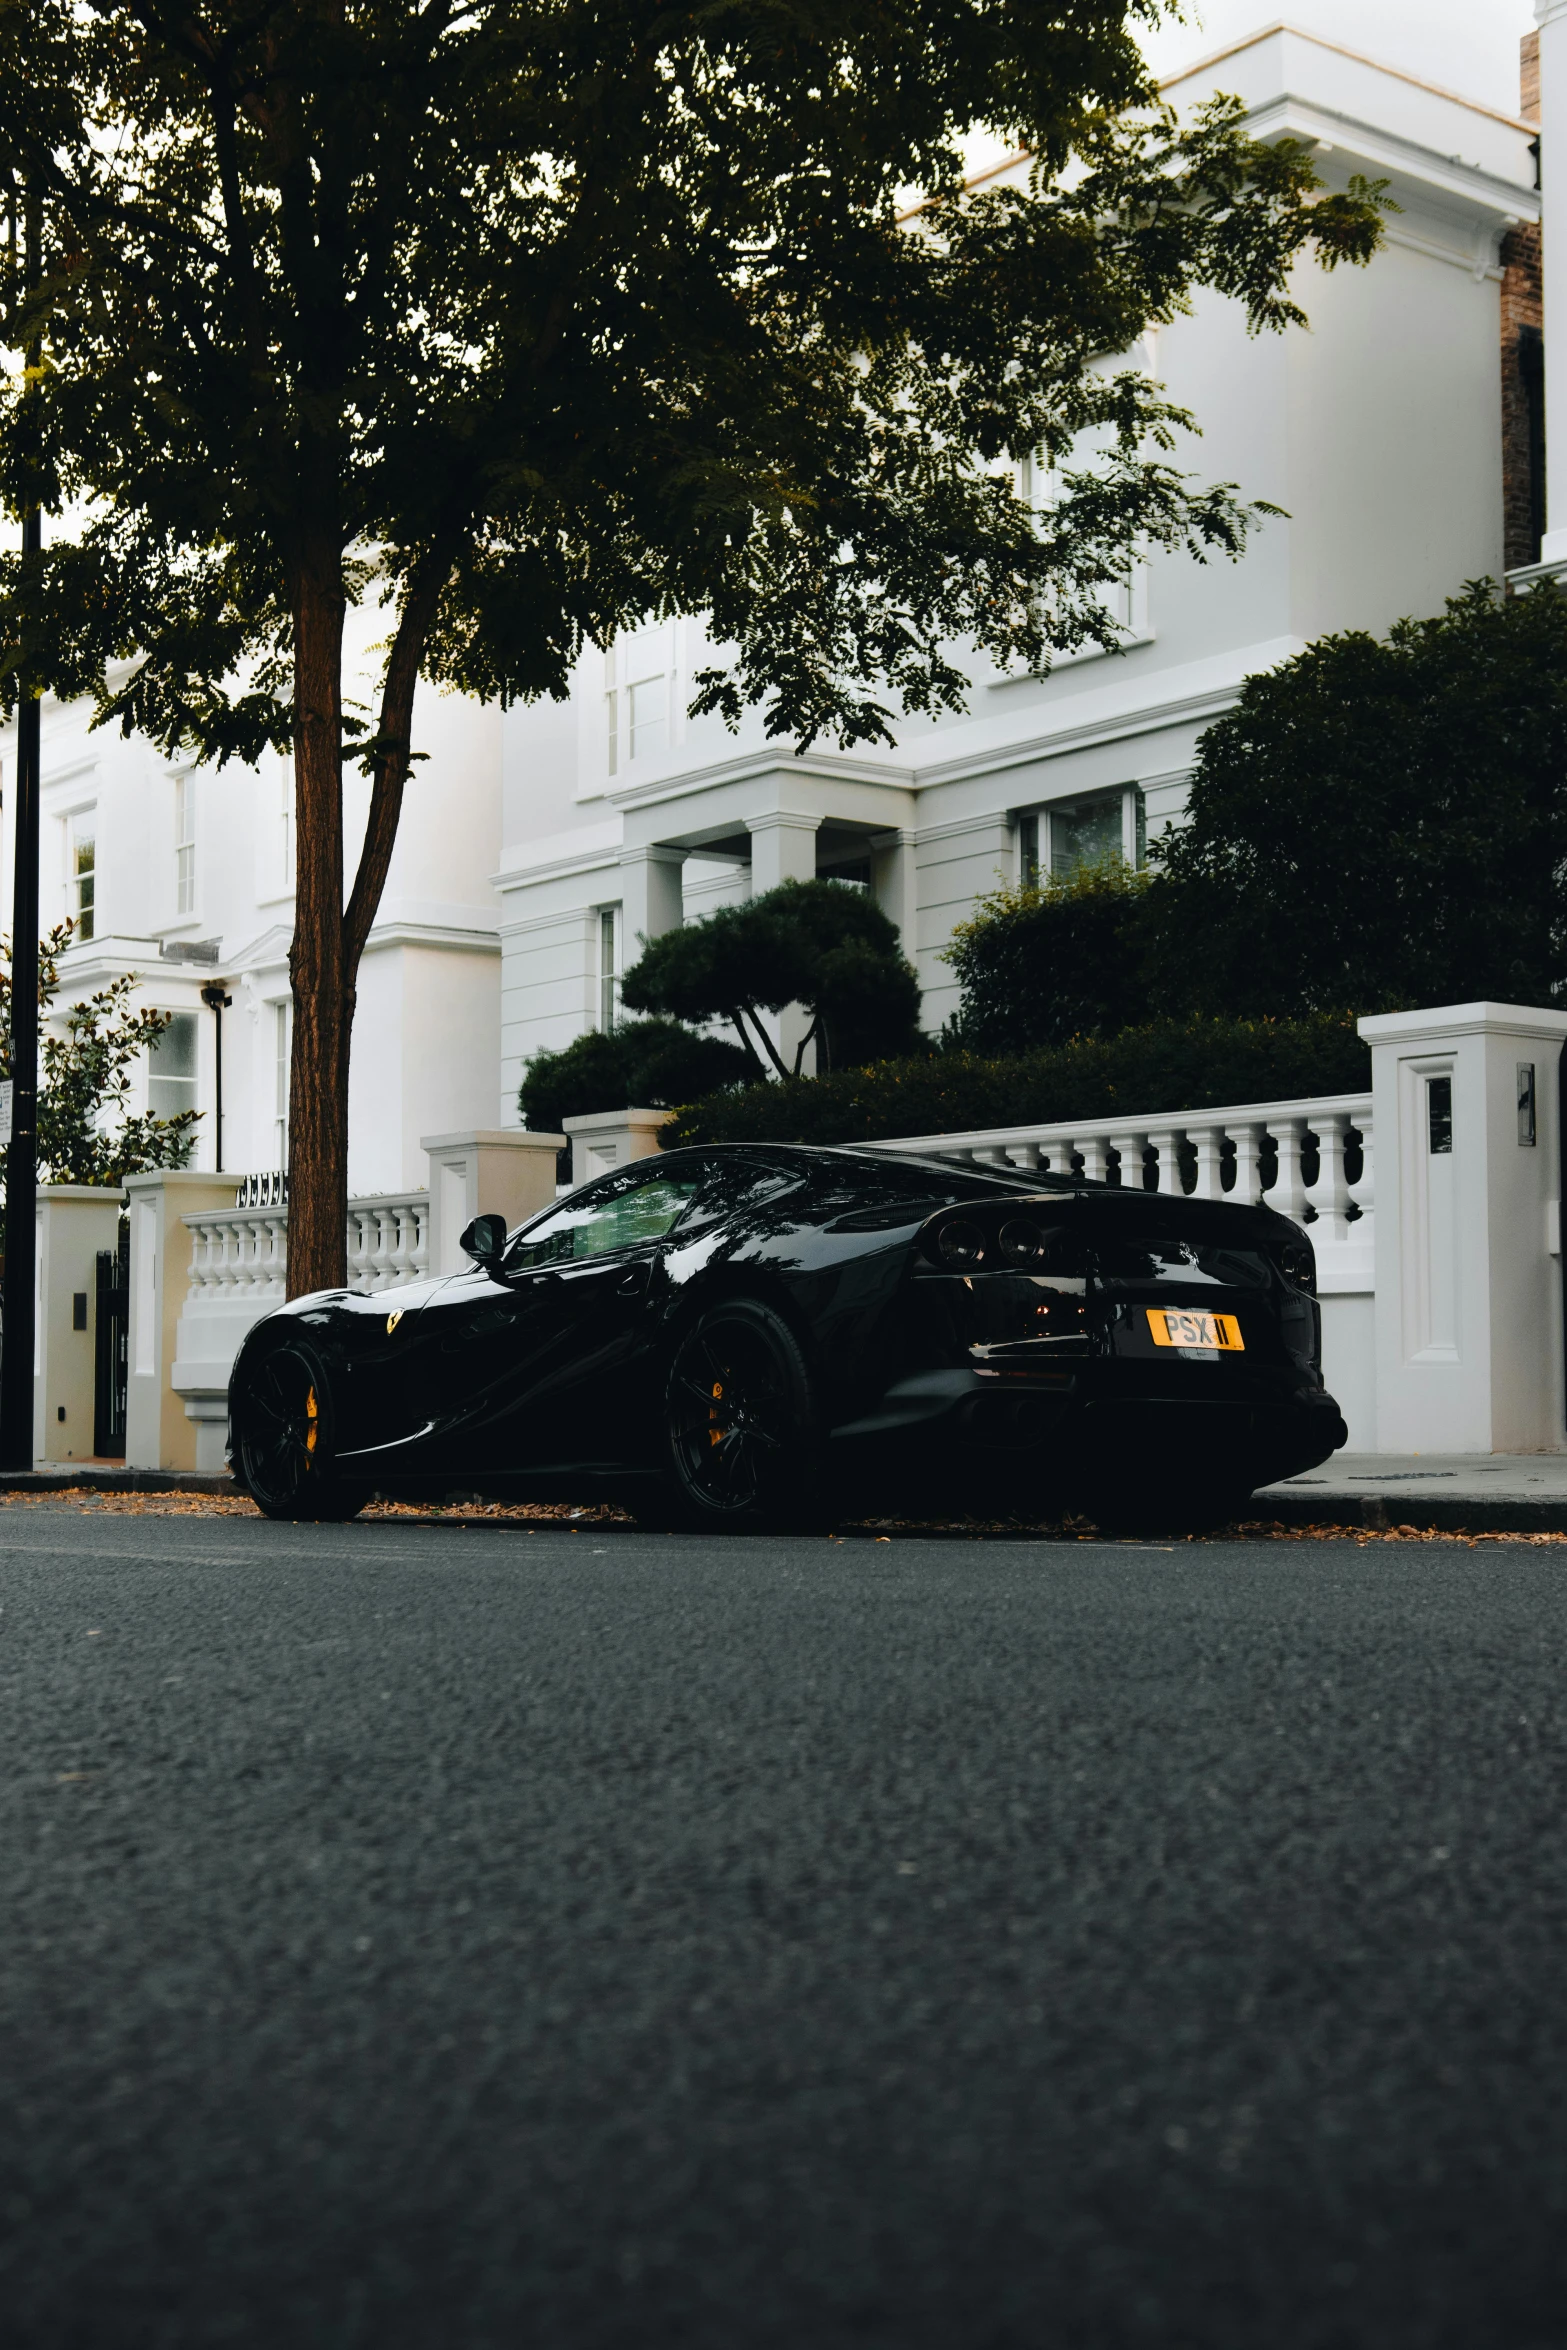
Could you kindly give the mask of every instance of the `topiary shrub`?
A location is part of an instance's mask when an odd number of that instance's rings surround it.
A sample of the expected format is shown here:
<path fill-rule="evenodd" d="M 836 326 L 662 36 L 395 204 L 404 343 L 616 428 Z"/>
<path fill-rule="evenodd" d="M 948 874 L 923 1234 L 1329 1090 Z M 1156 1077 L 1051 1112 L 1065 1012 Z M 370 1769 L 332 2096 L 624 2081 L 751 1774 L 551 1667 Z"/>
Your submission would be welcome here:
<path fill-rule="evenodd" d="M 559 1051 L 539 1053 L 529 1064 L 517 1097 L 524 1126 L 536 1132 L 559 1131 L 563 1118 L 632 1106 L 657 1108 L 719 1093 L 722 1088 L 745 1081 L 752 1068 L 740 1048 L 697 1034 L 674 1019 L 630 1021 L 607 1031 L 590 1031 Z"/>

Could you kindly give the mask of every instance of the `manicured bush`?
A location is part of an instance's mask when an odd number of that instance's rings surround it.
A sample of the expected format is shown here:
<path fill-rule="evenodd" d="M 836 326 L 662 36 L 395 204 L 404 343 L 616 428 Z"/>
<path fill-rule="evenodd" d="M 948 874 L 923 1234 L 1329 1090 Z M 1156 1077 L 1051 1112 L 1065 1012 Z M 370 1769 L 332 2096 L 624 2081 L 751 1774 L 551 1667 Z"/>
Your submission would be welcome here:
<path fill-rule="evenodd" d="M 1146 1018 L 1150 1008 L 1135 924 L 1151 885 L 1148 873 L 1134 871 L 1119 854 L 1029 887 L 1000 890 L 978 902 L 970 919 L 958 925 L 943 958 L 956 972 L 962 992 L 960 1008 L 947 1030 L 949 1042 L 980 1054 L 1012 1054 L 1065 1043 L 1078 1036 L 1111 1034 Z"/>
<path fill-rule="evenodd" d="M 674 1020 L 629 1021 L 611 1030 L 589 1032 L 559 1051 L 540 1053 L 530 1062 L 518 1095 L 524 1126 L 536 1132 L 559 1132 L 563 1118 L 628 1107 L 666 1107 L 744 1081 L 751 1071 L 746 1056 L 735 1046 L 698 1034 Z"/>
<path fill-rule="evenodd" d="M 729 1021 L 752 1064 L 752 1075 L 765 1077 L 769 1060 L 779 1076 L 797 1073 L 807 1042 L 816 1042 L 818 1066 L 842 1067 L 918 1049 L 920 993 L 917 975 L 902 954 L 897 928 L 866 892 L 826 879 L 791 881 L 652 939 L 623 980 L 623 1000 L 628 1008 L 697 1023 Z M 776 1050 L 760 1015 L 801 1003 L 811 1017 L 790 1071 Z"/>
<path fill-rule="evenodd" d="M 1246 679 L 1237 705 L 1204 733 L 1185 823 L 1150 849 L 1161 874 L 1138 911 L 1152 996 L 1165 1010 L 1298 1013 L 1347 1005 L 1361 1013 L 1479 999 L 1550 1005 L 1567 985 L 1567 598 L 1545 592 L 1501 599 L 1490 582 L 1473 583 L 1435 619 L 1400 622 L 1383 641 L 1361 632 L 1323 639 L 1275 671 Z"/>
<path fill-rule="evenodd" d="M 1086 1038 L 1014 1058 L 987 1058 L 960 1051 L 896 1061 L 816 1079 L 757 1085 L 681 1109 L 662 1133 L 665 1148 L 688 1142 L 793 1140 L 834 1144 L 986 1128 L 1010 1124 L 1165 1112 L 1369 1089 L 1370 1056 L 1348 1015 L 1324 1014 L 1289 1022 L 1266 1019 L 1161 1021 L 1105 1038 Z"/>

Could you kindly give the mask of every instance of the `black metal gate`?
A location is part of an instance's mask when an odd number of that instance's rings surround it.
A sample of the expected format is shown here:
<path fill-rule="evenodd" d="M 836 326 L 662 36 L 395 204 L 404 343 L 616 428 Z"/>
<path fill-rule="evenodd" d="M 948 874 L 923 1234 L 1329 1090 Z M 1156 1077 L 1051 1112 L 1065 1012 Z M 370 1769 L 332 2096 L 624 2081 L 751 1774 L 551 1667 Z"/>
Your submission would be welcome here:
<path fill-rule="evenodd" d="M 125 1454 L 128 1381 L 129 1220 L 121 1218 L 117 1249 L 96 1254 L 95 1380 L 94 1453 L 101 1458 L 123 1458 Z"/>

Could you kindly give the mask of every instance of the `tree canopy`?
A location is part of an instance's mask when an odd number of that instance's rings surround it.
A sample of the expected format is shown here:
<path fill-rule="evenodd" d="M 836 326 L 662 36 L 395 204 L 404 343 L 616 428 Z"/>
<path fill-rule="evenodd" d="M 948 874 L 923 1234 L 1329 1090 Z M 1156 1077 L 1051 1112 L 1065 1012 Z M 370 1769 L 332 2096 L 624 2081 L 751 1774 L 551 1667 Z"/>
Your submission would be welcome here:
<path fill-rule="evenodd" d="M 1162 874 L 1142 902 L 1128 953 L 1143 964 L 1151 997 L 1199 1010 L 1290 1015 L 1336 1006 L 1362 1013 L 1485 998 L 1543 1005 L 1561 1000 L 1567 978 L 1567 600 L 1549 591 L 1504 600 L 1485 582 L 1472 584 L 1435 618 L 1398 623 L 1384 641 L 1359 632 L 1323 639 L 1275 671 L 1246 680 L 1237 705 L 1204 734 L 1185 825 L 1152 846 Z"/>
<path fill-rule="evenodd" d="M 792 881 L 655 938 L 622 980 L 625 1005 L 692 1023 L 731 1022 L 756 1077 L 798 1075 L 808 1046 L 815 1041 L 820 1068 L 843 1067 L 918 1049 L 920 994 L 917 976 L 902 954 L 897 929 L 866 892 L 831 880 Z M 790 1069 L 760 1016 L 800 1003 L 810 1015 Z"/>
<path fill-rule="evenodd" d="M 1235 296 L 1257 329 L 1298 320 L 1288 283 L 1297 257 L 1364 261 L 1378 239 L 1377 191 L 1323 195 L 1302 146 L 1251 142 L 1234 101 L 1214 101 L 1182 128 L 1156 98 L 1132 34 L 1162 0 L 974 0 L 644 9 L 602 0 L 35 0 L 0 14 L 0 166 L 43 207 L 47 265 L 35 298 L 5 264 L 9 339 L 42 334 L 46 364 L 0 383 L 0 487 L 15 510 L 36 493 L 73 523 L 36 561 L 0 564 L 0 691 L 94 695 L 101 718 L 217 760 L 291 747 L 298 785 L 290 1289 L 343 1277 L 347 1064 L 357 966 L 385 881 L 407 778 L 416 679 L 502 698 L 564 693 L 577 655 L 650 613 L 706 613 L 719 647 L 696 701 L 731 718 L 760 702 L 776 735 L 884 740 L 894 711 L 958 707 L 968 685 L 954 645 L 1038 667 L 1051 648 L 1114 635 L 1102 601 L 1143 543 L 1236 553 L 1249 517 L 1233 486 L 1196 483 L 1171 462 L 1180 414 L 1136 365 L 1103 364 L 1206 285 Z M 378 600 L 386 629 L 378 704 L 363 720 L 344 704 L 345 610 Z M 962 142 L 980 124 L 1034 155 L 1029 186 L 962 190 Z M 370 776 L 370 813 L 356 874 L 345 890 L 341 781 L 345 754 Z M 1061 496 L 1043 513 L 1014 494 L 1006 462 L 1039 449 L 1058 467 Z M 909 186 L 926 192 L 917 222 L 899 216 Z"/>

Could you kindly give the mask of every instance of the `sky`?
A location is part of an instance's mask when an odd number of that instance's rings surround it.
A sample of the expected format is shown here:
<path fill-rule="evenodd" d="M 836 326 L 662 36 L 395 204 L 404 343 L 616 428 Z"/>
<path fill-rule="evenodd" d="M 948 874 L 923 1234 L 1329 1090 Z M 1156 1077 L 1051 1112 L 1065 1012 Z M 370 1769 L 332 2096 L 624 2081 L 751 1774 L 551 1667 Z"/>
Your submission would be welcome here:
<path fill-rule="evenodd" d="M 1518 101 L 1518 49 L 1521 36 L 1534 27 L 1533 0 L 1271 0 L 1184 0 L 1183 22 L 1169 23 L 1143 41 L 1155 69 L 1164 74 L 1280 19 L 1507 113 L 1516 113 Z"/>

